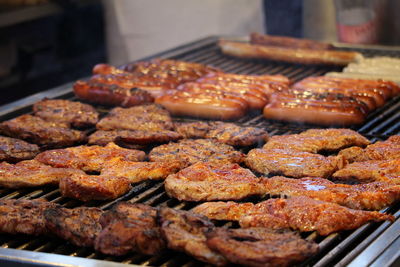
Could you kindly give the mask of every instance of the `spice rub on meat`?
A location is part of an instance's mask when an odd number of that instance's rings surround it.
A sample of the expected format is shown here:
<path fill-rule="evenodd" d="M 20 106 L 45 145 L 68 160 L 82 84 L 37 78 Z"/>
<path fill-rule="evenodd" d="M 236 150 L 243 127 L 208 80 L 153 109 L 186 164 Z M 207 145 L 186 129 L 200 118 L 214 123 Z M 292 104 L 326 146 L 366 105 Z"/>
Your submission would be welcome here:
<path fill-rule="evenodd" d="M 96 239 L 95 249 L 105 254 L 118 256 L 126 254 L 130 252 L 137 252 L 149 255 L 157 254 L 165 248 L 165 242 L 161 237 L 160 228 L 157 223 L 156 217 L 157 209 L 143 204 L 134 204 L 122 202 L 115 205 L 111 210 L 104 213 L 100 219 L 100 222 L 103 227 L 102 231 Z"/>
<path fill-rule="evenodd" d="M 61 122 L 69 124 L 74 127 L 89 127 L 94 125 L 97 123 L 99 116 L 98 112 L 90 105 L 79 102 L 75 102 L 67 100 L 57 99 L 44 99 L 34 104 L 33 109 L 35 115 L 42 118 L 47 121 L 52 121 Z"/>
<path fill-rule="evenodd" d="M 86 138 L 85 134 L 80 131 L 70 129 L 67 123 L 53 122 L 47 121 L 39 117 L 30 115 L 22 115 L 13 119 L 0 123 L 0 132 L 6 135 L 22 139 L 32 143 L 49 147 L 62 147 L 74 145 L 74 144 L 83 142 Z"/>
<path fill-rule="evenodd" d="M 199 139 L 195 140 L 191 139 L 184 139 L 175 143 L 171 143 L 159 146 L 152 149 L 149 154 L 150 161 L 180 161 L 189 165 L 199 162 L 210 162 L 233 163 L 239 163 L 243 161 L 244 156 L 241 152 L 237 151 L 232 147 L 228 145 L 220 143 L 214 140 L 208 139 Z"/>
<path fill-rule="evenodd" d="M 121 159 L 127 161 L 142 161 L 145 157 L 144 151 L 123 148 L 118 146 L 113 143 L 110 143 L 104 147 L 98 146 L 81 146 L 45 151 L 36 156 L 36 160 L 48 165 L 59 168 L 71 168 L 80 169 L 84 171 L 101 171 L 105 163 L 114 159 Z"/>
<path fill-rule="evenodd" d="M 238 221 L 242 227 L 264 227 L 272 229 L 289 229 L 298 230 L 302 232 L 316 231 L 321 235 L 327 235 L 344 230 L 348 230 L 355 229 L 370 221 L 395 220 L 392 215 L 380 213 L 375 211 L 368 211 L 356 210 L 341 206 L 337 204 L 318 200 L 302 196 L 285 199 L 270 199 L 257 204 L 249 203 L 223 202 L 212 202 L 204 203 L 194 208 L 192 211 L 206 216 L 210 219 L 221 220 L 231 220 Z"/>
<path fill-rule="evenodd" d="M 14 162 L 31 159 L 35 157 L 40 151 L 38 146 L 34 144 L 29 143 L 19 139 L 1 136 L 0 137 L 0 160 L 3 161 Z"/>

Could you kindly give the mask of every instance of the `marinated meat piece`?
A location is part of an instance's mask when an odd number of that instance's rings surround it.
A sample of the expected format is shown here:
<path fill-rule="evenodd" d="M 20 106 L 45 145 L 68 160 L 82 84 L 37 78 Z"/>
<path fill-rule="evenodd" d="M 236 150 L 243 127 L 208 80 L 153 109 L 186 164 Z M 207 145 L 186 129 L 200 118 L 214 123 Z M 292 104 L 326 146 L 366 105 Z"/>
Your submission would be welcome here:
<path fill-rule="evenodd" d="M 223 266 L 227 264 L 226 258 L 217 253 L 212 251 L 206 244 L 206 238 L 205 233 L 214 229 L 214 225 L 204 216 L 186 211 L 172 209 L 170 208 L 161 208 L 158 213 L 158 220 L 161 226 L 161 232 L 167 243 L 168 248 L 184 252 L 192 256 L 201 261 L 218 266 Z"/>
<path fill-rule="evenodd" d="M 312 256 L 318 252 L 319 247 L 316 243 L 302 239 L 299 235 L 291 231 L 277 230 L 262 228 L 234 229 L 217 228 L 206 234 L 207 238 L 207 246 L 214 251 L 219 253 L 231 262 L 236 264 L 240 264 L 246 266 L 291 266 L 296 263 L 300 262 Z"/>
<path fill-rule="evenodd" d="M 38 145 L 28 143 L 22 140 L 17 139 L 8 137 L 0 136 L 0 160 L 2 161 L 15 162 L 34 158 L 40 151 Z"/>
<path fill-rule="evenodd" d="M 346 167 L 340 170 L 336 171 L 333 175 L 333 179 L 344 180 L 353 180 L 361 182 L 381 181 L 391 183 L 400 184 L 400 159 L 395 159 L 393 160 L 371 160 L 360 162 L 355 162 L 346 166 Z"/>
<path fill-rule="evenodd" d="M 82 174 L 60 179 L 60 189 L 62 196 L 69 197 L 83 201 L 98 200 L 104 200 L 115 199 L 120 196 L 128 192 L 131 188 L 130 182 L 128 179 L 121 177 L 111 177 L 90 175 Z"/>
<path fill-rule="evenodd" d="M 49 208 L 52 208 L 58 206 L 56 204 L 48 202 L 44 199 L 28 200 L 23 200 L 10 199 L 6 200 L 0 200 L 0 233 L 17 234 L 38 235 L 47 234 L 46 221 L 44 215 L 44 211 Z"/>
<path fill-rule="evenodd" d="M 173 124 L 170 116 L 168 112 L 161 107 L 156 105 L 144 105 L 128 108 L 115 108 L 104 118 L 99 121 L 97 125 L 97 129 L 102 130 L 139 130 L 150 131 L 169 130 L 173 129 Z"/>
<path fill-rule="evenodd" d="M 243 161 L 244 155 L 240 152 L 237 151 L 232 147 L 228 145 L 220 143 L 216 141 L 208 139 L 199 139 L 195 140 L 191 139 L 180 140 L 178 143 L 171 143 L 159 146 L 152 149 L 149 154 L 150 161 L 165 161 L 169 162 L 174 161 L 180 161 L 190 165 L 199 162 L 210 162 L 233 163 L 239 163 Z"/>
<path fill-rule="evenodd" d="M 348 230 L 355 229 L 370 221 L 395 220 L 392 215 L 380 213 L 375 211 L 368 211 L 356 210 L 341 206 L 337 204 L 313 199 L 303 196 L 286 199 L 270 199 L 257 204 L 249 203 L 221 202 L 211 202 L 202 204 L 193 209 L 192 211 L 206 216 L 210 219 L 223 220 L 233 220 L 238 221 L 242 227 L 264 227 L 272 229 L 281 229 L 288 228 L 303 232 L 316 231 L 321 235 L 327 235 L 344 230 Z"/>
<path fill-rule="evenodd" d="M 103 227 L 103 230 L 97 238 L 95 245 L 95 249 L 105 254 L 120 256 L 132 252 L 137 252 L 149 255 L 153 255 L 158 253 L 165 248 L 165 242 L 161 237 L 160 228 L 157 223 L 156 218 L 156 209 L 143 204 L 133 204 L 124 202 L 120 202 L 114 206 L 111 210 L 104 213 L 100 220 Z"/>
<path fill-rule="evenodd" d="M 80 175 L 84 173 L 81 171 L 69 168 L 54 168 L 46 165 L 35 160 L 27 160 L 14 164 L 10 164 L 6 162 L 0 162 L 0 186 L 8 188 L 13 188 L 34 187 L 47 185 L 51 184 L 54 185 L 58 185 L 60 179 L 73 176 L 74 175 Z"/>
<path fill-rule="evenodd" d="M 120 146 L 132 149 L 137 149 L 139 150 L 147 148 L 143 145 L 133 144 L 128 144 L 123 142 L 118 138 L 120 135 L 124 135 L 125 130 L 116 130 L 108 131 L 98 130 L 96 131 L 88 137 L 88 144 L 104 146 L 110 143 L 115 143 Z"/>
<path fill-rule="evenodd" d="M 32 143 L 49 147 L 62 147 L 74 145 L 74 144 L 83 142 L 86 138 L 85 134 L 80 131 L 70 129 L 67 124 L 63 123 L 46 121 L 39 117 L 28 115 L 20 115 L 22 116 L 0 123 L 0 132 L 6 135 L 22 139 Z"/>
<path fill-rule="evenodd" d="M 122 148 L 110 142 L 106 147 L 96 146 L 81 146 L 45 151 L 39 154 L 35 159 L 45 164 L 58 168 L 71 168 L 80 169 L 84 171 L 101 171 L 105 163 L 113 159 L 120 159 L 128 161 L 142 161 L 145 157 L 145 153 L 142 151 Z"/>
<path fill-rule="evenodd" d="M 164 183 L 165 189 L 168 195 L 180 200 L 191 201 L 229 200 L 234 199 L 241 199 L 253 195 L 262 195 L 264 191 L 261 181 L 262 178 L 258 178 L 249 170 L 243 168 L 236 164 L 231 164 L 227 163 L 223 164 L 198 162 L 174 174 L 168 176 Z"/>
<path fill-rule="evenodd" d="M 96 238 L 102 229 L 99 220 L 103 212 L 102 210 L 92 207 L 79 207 L 74 209 L 58 208 L 50 208 L 45 210 L 44 214 L 47 229 L 53 234 L 63 239 L 68 241 L 77 246 L 89 247 L 93 247 Z"/>
<path fill-rule="evenodd" d="M 369 160 L 368 156 L 363 148 L 354 146 L 355 147 L 351 147 L 341 150 L 338 154 L 339 156 L 343 156 L 349 163 Z"/>
<path fill-rule="evenodd" d="M 175 123 L 175 131 L 185 137 L 183 138 L 190 139 L 205 138 L 207 134 L 210 130 L 212 127 L 212 122 L 202 121 L 194 121 L 196 122 L 191 122 Z"/>
<path fill-rule="evenodd" d="M 320 177 L 327 178 L 337 170 L 342 168 L 346 163 L 342 156 L 330 156 L 326 157 L 321 155 L 304 152 L 288 149 L 252 149 L 248 154 L 245 160 L 246 165 L 252 170 L 265 175 L 273 174 L 276 175 L 283 175 L 297 178 L 310 176 L 311 177 Z"/>
<path fill-rule="evenodd" d="M 100 175 L 111 177 L 123 177 L 128 179 L 131 183 L 135 183 L 140 182 L 146 180 L 161 180 L 165 179 L 169 175 L 175 173 L 181 169 L 182 163 L 178 161 L 174 162 L 134 162 L 124 161 L 119 159 L 115 159 L 105 163 L 104 167 Z"/>
<path fill-rule="evenodd" d="M 370 144 L 369 140 L 358 133 L 350 129 L 311 129 L 298 134 L 272 136 L 264 147 L 266 149 L 276 148 L 283 149 L 290 149 L 304 152 L 317 153 L 325 151 L 331 152 L 335 152 L 347 147 L 354 146 L 364 147 Z"/>
<path fill-rule="evenodd" d="M 99 116 L 98 112 L 90 105 L 79 102 L 75 102 L 67 100 L 57 99 L 52 100 L 50 99 L 45 99 L 34 104 L 33 109 L 35 115 L 42 118 L 47 121 L 53 121 L 67 123 L 75 127 L 89 127 L 94 125 L 97 123 Z"/>

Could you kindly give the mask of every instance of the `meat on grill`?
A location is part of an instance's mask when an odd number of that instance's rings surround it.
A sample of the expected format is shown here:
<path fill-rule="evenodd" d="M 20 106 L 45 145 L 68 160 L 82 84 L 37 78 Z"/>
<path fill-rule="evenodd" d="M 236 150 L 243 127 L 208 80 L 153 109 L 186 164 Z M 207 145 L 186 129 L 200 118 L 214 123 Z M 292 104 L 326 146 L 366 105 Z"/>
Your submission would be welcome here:
<path fill-rule="evenodd" d="M 165 189 L 168 195 L 180 200 L 191 201 L 203 201 L 220 200 L 241 199 L 253 195 L 261 195 L 264 193 L 261 178 L 256 177 L 250 170 L 243 168 L 236 164 L 229 164 L 207 163 L 199 162 L 182 170 L 175 174 L 169 175 L 164 182 Z"/>
<path fill-rule="evenodd" d="M 119 159 L 115 159 L 105 163 L 104 167 L 101 173 L 101 175 L 109 177 L 123 177 L 128 179 L 131 183 L 135 183 L 140 182 L 146 180 L 161 180 L 165 179 L 169 175 L 175 173 L 182 168 L 182 162 L 178 161 L 172 162 L 134 162 L 124 161 Z"/>
<path fill-rule="evenodd" d="M 105 163 L 113 159 L 117 159 L 117 158 L 128 161 L 142 161 L 145 157 L 145 153 L 142 151 L 123 148 L 118 146 L 113 143 L 109 143 L 106 147 L 98 146 L 79 146 L 62 149 L 58 149 L 45 151 L 36 156 L 36 160 L 48 165 L 59 168 L 71 168 L 80 169 L 84 171 L 101 171 Z"/>
<path fill-rule="evenodd" d="M 240 152 L 236 151 L 233 147 L 210 139 L 199 139 L 195 140 L 191 139 L 184 139 L 174 143 L 165 144 L 154 148 L 150 151 L 149 156 L 150 161 L 165 161 L 169 162 L 174 161 L 180 161 L 189 165 L 199 162 L 210 162 L 233 163 L 239 163 L 243 161 L 244 155 Z"/>
<path fill-rule="evenodd" d="M 206 138 L 206 136 L 211 129 L 213 125 L 213 121 L 195 121 L 193 122 L 189 122 L 175 123 L 175 131 L 182 135 L 183 137 L 187 139 L 191 139 Z"/>
<path fill-rule="evenodd" d="M 236 264 L 240 264 L 246 266 L 291 266 L 296 263 L 300 262 L 318 253 L 319 247 L 316 243 L 302 239 L 299 235 L 294 232 L 285 230 L 275 230 L 264 228 L 230 229 L 220 228 L 216 228 L 206 234 L 207 238 L 206 242 L 208 247 L 224 256 L 228 260 Z"/>
<path fill-rule="evenodd" d="M 127 178 L 121 177 L 111 177 L 100 175 L 91 175 L 84 174 L 80 175 L 75 175 L 70 177 L 62 178 L 59 185 L 62 196 L 73 198 L 83 201 L 98 200 L 104 200 L 115 199 L 120 196 L 128 192 L 131 188 L 130 182 Z"/>
<path fill-rule="evenodd" d="M 324 152 L 335 152 L 347 147 L 355 146 L 364 147 L 370 144 L 369 140 L 358 133 L 350 129 L 310 129 L 299 134 L 283 135 L 272 136 L 263 148 L 268 149 L 274 148 L 285 149 L 290 149 L 305 152 L 315 153 Z"/>
<path fill-rule="evenodd" d="M 246 165 L 252 170 L 265 175 L 283 175 L 296 178 L 307 177 L 321 177 L 326 178 L 328 177 L 337 170 L 342 168 L 346 163 L 342 156 L 330 156 L 326 157 L 318 154 L 314 154 L 306 152 L 301 152 L 289 149 L 252 149 L 248 154 L 245 160 Z"/>
<path fill-rule="evenodd" d="M 100 219 L 103 229 L 96 240 L 95 249 L 105 254 L 121 256 L 131 252 L 137 252 L 149 255 L 153 255 L 158 253 L 165 248 L 165 242 L 161 237 L 160 228 L 157 223 L 156 218 L 156 209 L 144 204 L 133 204 L 124 202 L 120 202 L 114 206 L 111 210 L 104 213 Z"/>
<path fill-rule="evenodd" d="M 25 160 L 27 161 L 22 161 L 15 164 L 10 164 L 6 162 L 0 162 L 0 186 L 8 188 L 36 187 L 39 186 L 50 185 L 48 184 L 57 185 L 60 181 L 60 179 L 70 177 L 76 175 L 81 175 L 84 173 L 79 170 L 68 168 L 54 168 L 46 165 L 35 160 Z"/>
<path fill-rule="evenodd" d="M 203 262 L 210 263 L 217 266 L 222 266 L 227 265 L 226 259 L 218 253 L 212 251 L 206 244 L 206 238 L 205 234 L 215 228 L 214 225 L 204 216 L 187 211 L 171 209 L 171 208 L 164 207 L 159 210 L 157 215 L 161 230 L 162 235 L 166 241 L 168 248 L 184 252 Z"/>
<path fill-rule="evenodd" d="M 17 234 L 38 235 L 47 234 L 46 221 L 44 216 L 44 212 L 46 209 L 56 207 L 56 204 L 48 202 L 43 199 L 30 200 L 16 199 L 10 199 L 6 200 L 0 200 L 0 233 Z"/>
<path fill-rule="evenodd" d="M 62 147 L 74 145 L 74 144 L 83 142 L 86 138 L 85 134 L 80 131 L 70 129 L 66 123 L 63 123 L 46 121 L 39 117 L 26 114 L 4 122 L 0 123 L 0 132 L 6 135 L 22 139 L 32 143 L 49 147 Z"/>
<path fill-rule="evenodd" d="M 46 226 L 49 232 L 63 239 L 68 241 L 77 246 L 89 247 L 93 247 L 96 238 L 102 229 L 99 220 L 103 212 L 102 210 L 92 207 L 80 207 L 72 209 L 69 209 L 57 207 L 58 208 L 49 208 L 44 211 L 44 215 L 46 222 Z"/>
<path fill-rule="evenodd" d="M 0 160 L 3 161 L 14 162 L 31 159 L 35 157 L 40 151 L 38 146 L 34 144 L 31 144 L 19 139 L 1 136 L 0 137 Z"/>
<path fill-rule="evenodd" d="M 355 229 L 370 221 L 395 220 L 392 215 L 380 213 L 375 211 L 368 211 L 356 210 L 341 206 L 337 204 L 318 200 L 303 196 L 286 199 L 270 199 L 257 204 L 249 203 L 221 202 L 212 202 L 204 203 L 196 207 L 192 211 L 206 216 L 210 219 L 221 220 L 231 220 L 238 221 L 242 227 L 264 227 L 274 229 L 283 229 L 288 228 L 303 232 L 316 231 L 321 235 L 327 235 L 344 230 L 348 230 Z"/>
<path fill-rule="evenodd" d="M 120 146 L 129 148 L 141 150 L 146 148 L 147 147 L 143 145 L 133 144 L 129 144 L 122 142 L 119 136 L 124 135 L 125 135 L 125 133 L 129 134 L 130 131 L 126 130 L 112 130 L 108 131 L 98 130 L 91 134 L 88 138 L 88 144 L 94 145 L 105 146 L 110 143 L 114 143 Z"/>
<path fill-rule="evenodd" d="M 43 118 L 44 120 L 51 121 L 67 123 L 74 127 L 89 127 L 94 125 L 97 123 L 99 115 L 97 111 L 90 105 L 79 102 L 75 102 L 67 100 L 57 99 L 44 99 L 44 100 L 37 102 L 33 105 L 33 110 L 36 116 Z"/>

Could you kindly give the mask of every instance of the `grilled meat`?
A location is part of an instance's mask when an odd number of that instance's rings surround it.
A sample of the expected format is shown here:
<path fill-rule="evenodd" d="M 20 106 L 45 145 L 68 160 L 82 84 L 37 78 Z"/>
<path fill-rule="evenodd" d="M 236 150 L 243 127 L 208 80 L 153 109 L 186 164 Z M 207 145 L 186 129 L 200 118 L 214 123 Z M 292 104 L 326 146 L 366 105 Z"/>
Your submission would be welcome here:
<path fill-rule="evenodd" d="M 6 162 L 0 162 L 0 186 L 8 188 L 36 187 L 51 184 L 58 185 L 60 179 L 70 177 L 74 175 L 80 175 L 84 173 L 81 171 L 69 168 L 54 168 L 46 165 L 35 160 L 25 160 L 27 161 L 22 161 L 15 164 L 10 164 Z"/>
<path fill-rule="evenodd" d="M 63 122 L 71 125 L 75 127 L 89 127 L 94 125 L 97 123 L 99 115 L 97 111 L 90 105 L 79 102 L 75 102 L 67 100 L 57 99 L 53 100 L 49 99 L 45 99 L 34 104 L 33 109 L 35 115 L 47 121 Z"/>
<path fill-rule="evenodd" d="M 207 246 L 216 252 L 222 255 L 231 262 L 248 266 L 291 266 L 296 263 L 300 262 L 317 253 L 319 249 L 318 245 L 312 241 L 308 241 L 303 239 L 297 234 L 291 231 L 279 230 L 275 230 L 263 228 L 231 229 L 217 228 L 206 234 L 207 238 Z"/>
<path fill-rule="evenodd" d="M 56 207 L 56 204 L 48 202 L 44 199 L 28 200 L 23 200 L 10 199 L 6 200 L 0 200 L 0 233 L 19 234 L 38 235 L 47 234 L 46 221 L 44 216 L 44 212 L 46 209 Z"/>
<path fill-rule="evenodd" d="M 156 209 L 143 204 L 133 204 L 124 202 L 120 202 L 114 206 L 111 210 L 104 213 L 100 220 L 103 227 L 103 230 L 96 240 L 95 247 L 96 249 L 105 254 L 114 255 L 124 255 L 130 252 L 137 252 L 149 255 L 153 255 L 158 253 L 165 248 L 165 243 L 161 236 L 160 229 L 156 221 Z"/>
<path fill-rule="evenodd" d="M 288 228 L 303 232 L 316 231 L 321 235 L 326 235 L 343 230 L 355 229 L 370 221 L 394 220 L 393 216 L 388 214 L 384 214 L 374 211 L 368 211 L 356 210 L 341 206 L 337 204 L 313 199 L 303 196 L 286 199 L 270 199 L 257 204 L 249 203 L 221 202 L 214 202 L 204 203 L 196 207 L 192 211 L 206 216 L 210 219 L 223 220 L 233 220 L 238 221 L 242 227 L 264 227 L 274 229 L 283 229 Z"/>
<path fill-rule="evenodd" d="M 243 161 L 243 154 L 237 151 L 232 147 L 228 145 L 220 143 L 216 141 L 208 139 L 199 139 L 195 140 L 191 139 L 180 140 L 178 143 L 171 143 L 159 146 L 152 149 L 149 154 L 150 161 L 165 161 L 169 162 L 174 161 L 180 161 L 190 165 L 200 161 L 204 162 L 239 163 Z"/>
<path fill-rule="evenodd" d="M 364 147 L 370 144 L 369 140 L 358 133 L 350 129 L 310 129 L 299 134 L 284 135 L 272 136 L 263 148 L 268 149 L 274 148 L 285 149 L 290 149 L 304 152 L 317 153 L 326 151 L 331 152 L 335 152 L 347 147 L 355 146 Z"/>
<path fill-rule="evenodd" d="M 142 161 L 145 157 L 145 153 L 142 151 L 122 148 L 110 142 L 106 147 L 96 146 L 81 146 L 45 151 L 37 155 L 35 159 L 43 163 L 59 168 L 71 168 L 80 169 L 84 171 L 96 171 L 98 172 L 102 170 L 104 164 L 109 161 L 117 158 L 128 161 Z"/>
<path fill-rule="evenodd" d="M 234 199 L 241 199 L 253 195 L 259 195 L 263 194 L 263 187 L 261 183 L 261 178 L 257 178 L 250 170 L 243 168 L 236 164 L 229 164 L 207 163 L 199 162 L 173 174 L 168 176 L 164 183 L 167 194 L 180 200 L 193 201 L 227 200 Z"/>
<path fill-rule="evenodd" d="M 130 182 L 128 179 L 121 177 L 113 177 L 89 175 L 84 174 L 82 175 L 75 175 L 70 177 L 62 178 L 60 181 L 60 189 L 62 196 L 69 197 L 83 201 L 98 200 L 105 200 L 114 199 L 128 192 L 131 188 Z"/>
<path fill-rule="evenodd" d="M 62 147 L 74 145 L 74 144 L 83 142 L 86 138 L 85 134 L 80 131 L 70 129 L 66 123 L 63 123 L 46 121 L 39 117 L 30 115 L 20 115 L 22 116 L 0 123 L 0 132 L 6 135 L 22 139 L 32 143 L 49 147 Z"/>
<path fill-rule="evenodd" d="M 22 140 L 17 139 L 8 137 L 0 136 L 0 161 L 16 162 L 18 161 L 31 159 L 35 157 L 40 151 L 38 145 L 28 143 Z"/>
<path fill-rule="evenodd" d="M 252 149 L 248 154 L 245 160 L 246 165 L 252 170 L 265 175 L 273 174 L 276 175 L 283 175 L 297 178 L 310 176 L 311 177 L 321 177 L 326 178 L 328 177 L 337 170 L 343 168 L 346 162 L 342 156 L 330 156 L 326 157 L 321 155 L 304 152 L 288 149 Z"/>
<path fill-rule="evenodd" d="M 123 131 L 118 131 L 119 136 L 116 138 L 117 142 L 120 141 L 130 144 L 145 145 L 161 143 L 167 143 L 172 141 L 176 141 L 183 138 L 182 136 L 176 132 L 168 130 L 146 131 L 148 130 L 131 130 L 127 131 L 121 130 Z"/>
<path fill-rule="evenodd" d="M 44 215 L 46 222 L 46 226 L 49 231 L 50 232 L 63 239 L 68 241 L 77 246 L 89 247 L 93 247 L 96 238 L 102 229 L 99 220 L 103 212 L 100 209 L 91 207 L 80 207 L 72 209 L 61 208 L 50 208 L 44 211 Z"/>
<path fill-rule="evenodd" d="M 161 226 L 161 232 L 167 243 L 168 248 L 184 252 L 192 256 L 201 261 L 219 266 L 223 266 L 227 264 L 226 258 L 217 253 L 212 251 L 206 244 L 206 238 L 205 233 L 211 231 L 215 226 L 204 216 L 186 211 L 172 209 L 164 207 L 159 210 L 158 215 L 158 220 Z"/>
<path fill-rule="evenodd" d="M 114 130 L 108 131 L 98 130 L 89 136 L 88 140 L 88 144 L 95 145 L 105 146 L 110 143 L 115 143 L 119 145 L 119 146 L 126 147 L 132 149 L 137 149 L 139 150 L 147 148 L 143 145 L 133 144 L 129 144 L 122 142 L 119 136 L 124 135 L 125 135 L 125 133 L 129 134 L 130 131 L 126 130 Z"/>
<path fill-rule="evenodd" d="M 196 122 L 191 122 L 175 123 L 175 131 L 182 135 L 183 137 L 187 139 L 191 139 L 206 138 L 207 133 L 209 132 L 212 127 L 213 123 L 214 122 L 208 121 L 194 121 Z"/>

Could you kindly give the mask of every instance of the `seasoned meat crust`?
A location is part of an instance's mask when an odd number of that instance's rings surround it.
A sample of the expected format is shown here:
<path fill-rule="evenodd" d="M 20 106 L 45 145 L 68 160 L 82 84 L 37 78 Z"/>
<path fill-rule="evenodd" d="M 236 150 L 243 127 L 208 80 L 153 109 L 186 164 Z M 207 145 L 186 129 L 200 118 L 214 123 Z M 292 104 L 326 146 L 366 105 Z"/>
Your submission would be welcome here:
<path fill-rule="evenodd" d="M 46 222 L 46 226 L 50 233 L 54 234 L 59 237 L 70 242 L 76 246 L 93 247 L 96 238 L 102 229 L 102 228 L 99 222 L 100 216 L 102 215 L 103 211 L 97 208 L 87 207 L 79 207 L 74 209 L 58 208 L 52 208 L 45 210 L 44 215 Z"/>
<path fill-rule="evenodd" d="M 223 202 L 210 202 L 201 204 L 191 211 L 204 215 L 210 219 L 223 220 L 233 220 L 238 221 L 242 227 L 264 227 L 272 229 L 289 229 L 298 230 L 302 232 L 316 231 L 321 235 L 327 235 L 344 230 L 348 230 L 355 229 L 370 221 L 395 220 L 392 215 L 380 213 L 375 211 L 368 211 L 356 210 L 341 206 L 337 204 L 313 199 L 303 196 L 286 199 L 270 199 L 257 204 L 249 203 Z"/>
<path fill-rule="evenodd" d="M 233 147 L 210 139 L 199 139 L 195 140 L 191 139 L 185 139 L 175 143 L 171 143 L 159 146 L 152 149 L 149 154 L 150 161 L 180 161 L 190 165 L 199 162 L 210 162 L 233 163 L 239 163 L 243 161 L 244 155 L 240 152 L 236 151 Z"/>
<path fill-rule="evenodd" d="M 22 140 L 17 139 L 8 137 L 0 136 L 0 160 L 3 161 L 14 162 L 31 159 L 35 157 L 40 151 L 38 145 L 28 143 Z"/>
<path fill-rule="evenodd" d="M 67 124 L 63 123 L 46 121 L 39 117 L 30 115 L 20 115 L 22 116 L 0 123 L 0 132 L 6 135 L 22 139 L 29 142 L 48 147 L 62 147 L 74 145 L 74 144 L 83 142 L 86 138 L 85 134 L 80 131 L 70 129 Z"/>
<path fill-rule="evenodd" d="M 69 177 L 76 175 L 80 175 L 85 174 L 78 170 L 73 169 L 69 168 L 54 168 L 46 165 L 35 160 L 25 160 L 27 161 L 22 161 L 15 164 L 10 164 L 6 162 L 0 162 L 0 186 L 8 188 L 13 188 L 32 187 L 48 185 L 49 184 L 58 185 L 61 179 Z"/>
<path fill-rule="evenodd" d="M 99 116 L 98 112 L 90 105 L 79 102 L 75 102 L 67 100 L 57 99 L 53 100 L 49 99 L 45 99 L 34 104 L 33 109 L 35 115 L 42 118 L 47 121 L 51 121 L 67 123 L 74 127 L 89 127 L 94 125 L 97 123 Z"/>
<path fill-rule="evenodd" d="M 231 262 L 248 266 L 288 266 L 300 262 L 317 253 L 319 249 L 318 245 L 312 241 L 303 240 L 296 232 L 281 230 L 275 230 L 263 228 L 231 229 L 216 228 L 210 232 L 206 233 L 207 238 L 206 245 L 214 251 L 219 253 Z"/>
<path fill-rule="evenodd" d="M 145 157 L 144 151 L 123 148 L 118 146 L 113 143 L 109 143 L 106 147 L 96 146 L 81 146 L 45 151 L 37 155 L 35 159 L 45 164 L 60 168 L 71 168 L 80 169 L 84 171 L 101 171 L 104 166 L 104 164 L 113 159 L 121 159 L 127 161 L 142 161 Z"/>
<path fill-rule="evenodd" d="M 44 212 L 46 209 L 56 207 L 57 205 L 53 203 L 48 202 L 44 199 L 28 200 L 21 200 L 11 199 L 7 200 L 0 200 L 0 233 L 18 234 L 37 235 L 47 234 L 46 221 L 44 216 Z"/>
<path fill-rule="evenodd" d="M 110 143 L 115 143 L 120 146 L 125 147 L 127 147 L 133 149 L 144 149 L 147 147 L 144 145 L 132 144 L 128 144 L 124 142 L 122 142 L 120 136 L 125 136 L 123 135 L 128 134 L 132 131 L 124 130 L 114 130 L 108 131 L 98 130 L 89 136 L 88 140 L 88 144 L 94 145 L 105 146 Z"/>
<path fill-rule="evenodd" d="M 96 240 L 95 249 L 105 254 L 121 256 L 131 252 L 137 252 L 149 255 L 157 254 L 165 248 L 165 242 L 161 237 L 160 228 L 157 223 L 156 218 L 156 209 L 144 204 L 134 204 L 122 202 L 115 205 L 111 210 L 104 213 L 100 220 L 103 227 L 103 230 Z"/>
<path fill-rule="evenodd" d="M 369 140 L 353 130 L 347 129 L 310 129 L 299 134 L 272 136 L 263 148 L 268 149 L 276 148 L 283 149 L 290 149 L 304 152 L 317 153 L 324 151 L 332 152 L 340 150 L 347 147 L 354 146 L 364 147 L 370 144 Z"/>
<path fill-rule="evenodd" d="M 298 151 L 290 149 L 252 149 L 248 154 L 245 160 L 246 165 L 251 169 L 259 173 L 266 175 L 272 174 L 277 175 L 283 175 L 296 178 L 307 177 L 321 177 L 325 178 L 329 177 L 337 170 L 342 168 L 346 163 L 342 156 L 330 156 L 326 157 L 321 155 Z"/>
<path fill-rule="evenodd" d="M 192 256 L 201 261 L 218 266 L 223 266 L 227 264 L 226 258 L 217 253 L 212 251 L 206 244 L 206 238 L 205 233 L 213 229 L 214 225 L 204 216 L 186 211 L 172 209 L 167 207 L 159 209 L 157 216 L 161 229 L 161 234 L 167 242 L 168 248 L 184 252 Z"/>

